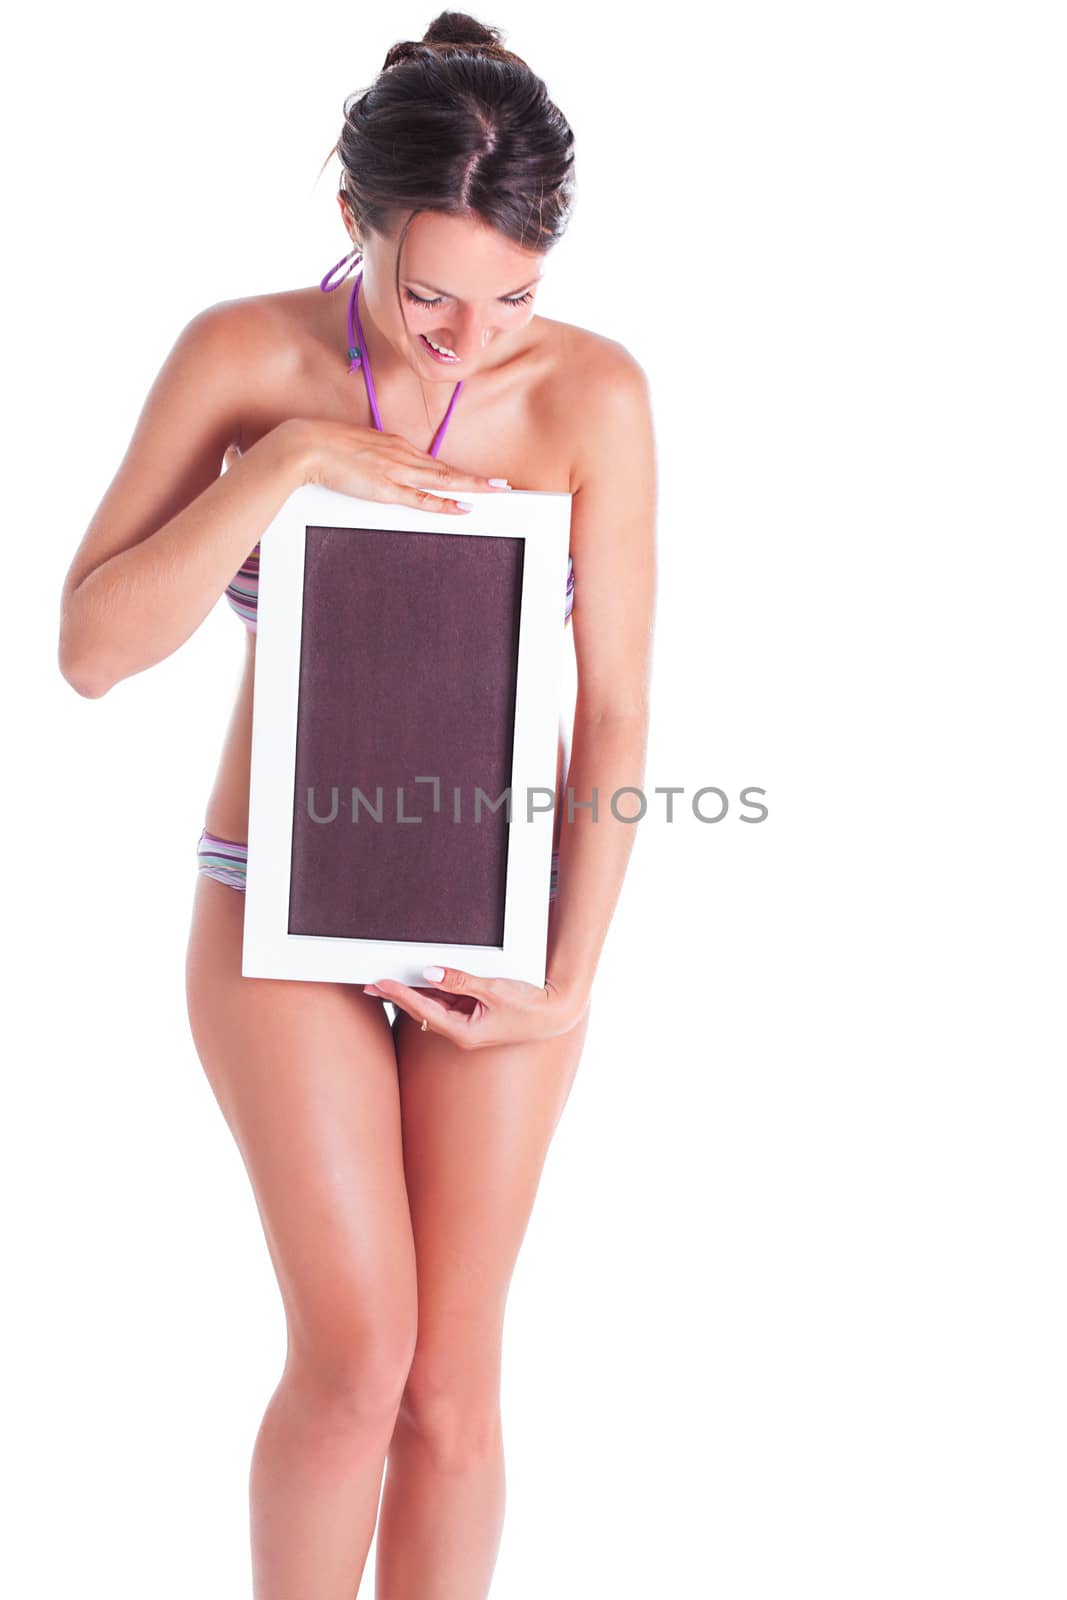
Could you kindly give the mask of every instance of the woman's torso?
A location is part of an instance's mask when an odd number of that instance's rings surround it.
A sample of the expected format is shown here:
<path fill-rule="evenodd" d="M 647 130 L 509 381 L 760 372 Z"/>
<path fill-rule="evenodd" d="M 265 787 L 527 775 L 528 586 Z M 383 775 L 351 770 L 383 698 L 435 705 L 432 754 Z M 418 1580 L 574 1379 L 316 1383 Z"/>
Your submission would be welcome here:
<path fill-rule="evenodd" d="M 578 396 L 573 375 L 584 371 L 578 350 L 587 341 L 600 344 L 598 336 L 560 322 L 535 316 L 511 344 L 515 353 L 464 385 L 438 455 L 443 461 L 479 475 L 505 477 L 515 488 L 567 493 L 574 489 L 573 423 Z M 338 420 L 374 427 L 362 375 L 348 372 L 344 319 L 347 285 L 339 291 L 328 295 L 316 287 L 263 296 L 241 304 L 245 312 L 254 308 L 254 317 L 241 319 L 244 340 L 252 321 L 258 334 L 256 351 L 235 348 L 235 359 L 248 363 L 249 394 L 241 421 L 239 449 L 246 451 L 281 422 L 292 417 Z M 256 635 L 247 627 L 244 667 L 203 823 L 211 833 L 230 840 L 247 841 Z M 378 377 L 375 383 L 383 426 L 427 451 L 452 394 L 452 384 L 425 385 L 425 406 L 410 372 Z M 557 753 L 557 794 L 562 790 L 569 758 L 568 717 L 562 710 Z M 560 816 L 556 811 L 553 848 L 558 842 Z"/>

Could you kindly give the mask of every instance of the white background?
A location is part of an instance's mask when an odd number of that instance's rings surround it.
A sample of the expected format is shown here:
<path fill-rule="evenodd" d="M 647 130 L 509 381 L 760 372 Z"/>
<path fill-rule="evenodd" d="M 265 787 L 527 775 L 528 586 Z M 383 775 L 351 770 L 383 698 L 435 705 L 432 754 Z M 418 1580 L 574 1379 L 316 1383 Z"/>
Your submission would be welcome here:
<path fill-rule="evenodd" d="M 607 10 L 543 0 L 480 11 L 542 75 L 577 132 L 580 194 L 571 230 L 552 258 L 539 309 L 622 340 L 651 376 L 660 452 L 660 587 L 648 785 L 766 789 L 767 823 L 645 820 L 597 980 L 586 1052 L 547 1166 L 509 1299 L 504 1395 L 509 1501 L 494 1600 L 698 1596 L 713 1600 L 1063 1600 L 1065 1479 L 1063 521 L 1065 391 L 1064 54 L 1051 4 L 779 4 Z M 7 1071 L 3 1125 L 5 1533 L 0 1588 L 30 1597 L 247 1597 L 247 1457 L 285 1352 L 282 1311 L 245 1170 L 200 1068 L 185 1018 L 183 966 L 199 832 L 244 653 L 243 629 L 223 601 L 179 652 L 96 701 L 78 698 L 56 668 L 59 591 L 72 554 L 120 459 L 150 383 L 186 320 L 217 300 L 313 284 L 346 247 L 335 203 L 337 162 L 316 179 L 350 91 L 371 82 L 391 41 L 422 34 L 433 7 L 192 3 L 158 11 L 108 3 L 30 8 L 5 68 L 6 706 Z"/>

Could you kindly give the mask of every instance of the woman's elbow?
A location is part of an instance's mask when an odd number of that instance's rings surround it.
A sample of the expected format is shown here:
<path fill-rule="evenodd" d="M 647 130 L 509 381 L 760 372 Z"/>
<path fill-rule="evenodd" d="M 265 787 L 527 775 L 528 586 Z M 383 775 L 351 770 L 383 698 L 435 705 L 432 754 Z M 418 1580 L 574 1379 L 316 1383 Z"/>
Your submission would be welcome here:
<path fill-rule="evenodd" d="M 99 677 L 94 675 L 90 667 L 84 662 L 66 657 L 61 649 L 59 655 L 59 669 L 66 682 L 83 698 L 101 698 L 112 685 Z"/>
<path fill-rule="evenodd" d="M 57 654 L 57 664 L 62 677 L 83 698 L 101 698 L 112 686 L 112 681 L 101 669 L 101 663 L 79 635 L 70 617 L 64 616 L 60 629 Z"/>

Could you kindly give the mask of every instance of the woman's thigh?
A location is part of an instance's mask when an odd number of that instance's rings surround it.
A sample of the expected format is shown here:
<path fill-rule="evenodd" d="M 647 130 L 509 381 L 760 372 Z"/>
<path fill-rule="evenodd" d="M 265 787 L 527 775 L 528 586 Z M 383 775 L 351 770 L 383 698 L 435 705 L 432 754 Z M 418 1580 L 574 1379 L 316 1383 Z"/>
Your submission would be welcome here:
<path fill-rule="evenodd" d="M 407 1188 L 416 1249 L 419 1305 L 418 1340 L 411 1377 L 412 1397 L 429 1399 L 443 1391 L 460 1398 L 465 1382 L 482 1389 L 493 1380 L 508 1286 L 530 1216 L 550 1144 L 575 1078 L 590 1016 L 588 1007 L 580 1022 L 565 1035 L 549 1040 L 465 1052 L 398 1011 L 395 1024 Z"/>
<path fill-rule="evenodd" d="M 240 973 L 245 894 L 200 873 L 197 878 L 186 960 L 186 993 L 189 1019 L 198 1055 L 248 1171 L 285 1306 L 291 1361 L 313 1366 L 319 1379 L 347 1385 L 354 1371 L 379 1388 L 401 1381 L 413 1348 L 416 1313 L 415 1259 L 402 1158 L 401 1114 L 394 1043 L 383 1005 L 354 985 L 250 978 Z"/>

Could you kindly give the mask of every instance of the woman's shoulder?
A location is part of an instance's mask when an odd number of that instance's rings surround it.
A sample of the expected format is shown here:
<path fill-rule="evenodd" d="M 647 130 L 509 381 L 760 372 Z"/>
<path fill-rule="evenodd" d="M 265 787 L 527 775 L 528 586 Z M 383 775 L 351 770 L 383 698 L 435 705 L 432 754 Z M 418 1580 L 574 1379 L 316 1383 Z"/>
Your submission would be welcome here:
<path fill-rule="evenodd" d="M 326 298 L 317 287 L 309 289 L 283 290 L 219 301 L 205 308 L 193 319 L 201 345 L 209 347 L 210 355 L 203 371 L 209 380 L 212 373 L 223 372 L 240 397 L 242 447 L 246 447 L 285 415 L 300 414 L 330 372 L 329 359 L 337 336 L 328 327 L 320 302 Z"/>
<path fill-rule="evenodd" d="M 548 318 L 539 318 L 545 326 L 545 342 L 551 346 L 562 368 L 572 371 L 590 384 L 631 380 L 640 381 L 644 376 L 640 363 L 621 341 L 575 324 Z"/>
<path fill-rule="evenodd" d="M 320 323 L 315 314 L 318 309 L 311 295 L 319 291 L 295 289 L 239 297 L 216 302 L 198 313 L 194 321 L 212 334 L 216 342 L 244 367 L 262 368 L 299 360 L 301 335 L 313 340 L 318 334 Z"/>
<path fill-rule="evenodd" d="M 620 341 L 574 324 L 546 319 L 545 343 L 552 356 L 544 365 L 551 378 L 539 386 L 542 412 L 576 441 L 629 424 L 649 407 L 648 376 L 634 354 Z"/>

